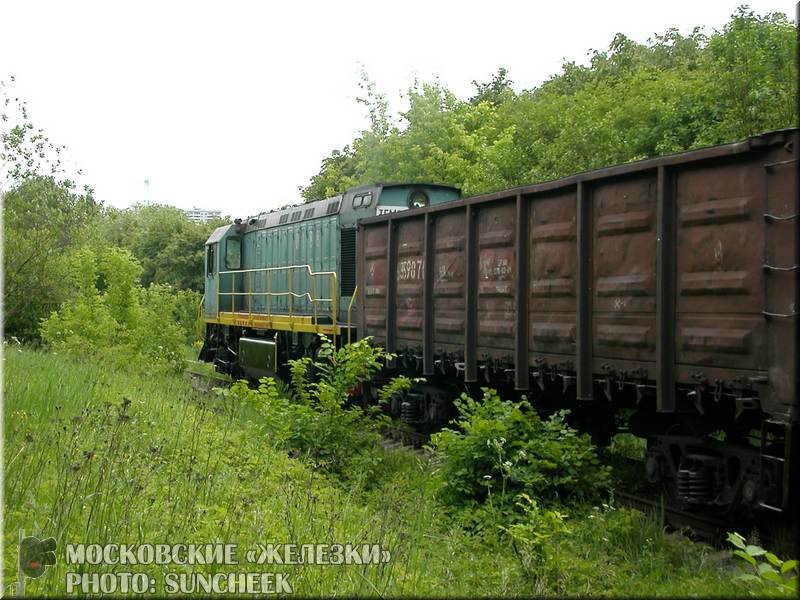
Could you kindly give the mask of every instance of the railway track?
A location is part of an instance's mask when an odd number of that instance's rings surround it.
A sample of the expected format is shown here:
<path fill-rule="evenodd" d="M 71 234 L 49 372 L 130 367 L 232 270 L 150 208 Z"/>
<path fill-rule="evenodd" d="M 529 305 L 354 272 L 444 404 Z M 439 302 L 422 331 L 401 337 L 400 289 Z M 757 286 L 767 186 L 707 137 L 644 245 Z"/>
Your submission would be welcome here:
<path fill-rule="evenodd" d="M 395 425 L 384 427 L 382 434 L 389 447 L 400 448 L 405 448 L 413 450 L 422 450 L 424 445 L 429 441 L 431 435 L 413 431 L 407 428 Z"/>
<path fill-rule="evenodd" d="M 212 373 L 201 368 L 206 364 L 195 361 L 188 366 L 183 372 L 190 378 L 193 389 L 203 392 L 208 392 L 214 387 L 223 387 L 228 386 L 234 381 L 230 376 L 219 373 Z"/>
<path fill-rule="evenodd" d="M 430 439 L 429 434 L 422 434 L 397 425 L 392 425 L 383 428 L 381 432 L 383 447 L 389 450 L 404 450 L 412 452 L 420 456 L 428 456 L 429 452 L 423 447 Z"/>
<path fill-rule="evenodd" d="M 664 523 L 678 530 L 689 530 L 692 537 L 711 543 L 718 544 L 723 540 L 727 532 L 731 530 L 732 524 L 724 519 L 691 512 L 669 505 L 664 497 L 650 497 L 643 495 L 619 491 L 614 491 L 613 497 L 627 507 L 653 514 L 662 518 Z"/>
<path fill-rule="evenodd" d="M 661 520 L 665 526 L 682 531 L 690 538 L 720 547 L 727 547 L 727 533 L 735 531 L 743 535 L 757 539 L 766 546 L 795 555 L 800 548 L 796 547 L 797 536 L 792 524 L 787 523 L 786 519 L 776 518 L 772 514 L 762 513 L 749 516 L 743 513 L 723 515 L 713 515 L 690 511 L 684 506 L 676 506 L 658 487 L 645 483 L 643 479 L 631 474 L 644 473 L 644 465 L 642 461 L 627 457 L 617 457 L 612 467 L 619 473 L 624 473 L 623 477 L 615 482 L 613 496 L 619 504 L 653 515 Z"/>
<path fill-rule="evenodd" d="M 683 533 L 692 540 L 704 542 L 719 548 L 730 549 L 727 539 L 727 533 L 736 532 L 743 535 L 749 540 L 782 556 L 797 556 L 800 551 L 797 524 L 783 519 L 776 519 L 767 514 L 748 517 L 715 516 L 688 511 L 681 508 L 669 505 L 666 498 L 616 491 L 613 496 L 622 505 L 654 515 L 662 520 L 663 524 Z"/>

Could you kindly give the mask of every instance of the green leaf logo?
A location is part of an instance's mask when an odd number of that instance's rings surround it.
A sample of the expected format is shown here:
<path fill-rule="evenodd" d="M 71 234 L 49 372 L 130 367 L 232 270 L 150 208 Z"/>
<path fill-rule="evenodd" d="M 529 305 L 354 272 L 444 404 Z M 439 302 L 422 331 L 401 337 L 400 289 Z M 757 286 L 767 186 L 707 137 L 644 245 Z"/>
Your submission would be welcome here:
<path fill-rule="evenodd" d="M 20 543 L 20 548 L 19 561 L 20 569 L 27 577 L 34 578 L 38 578 L 44 573 L 48 566 L 56 564 L 56 557 L 55 552 L 56 546 L 56 542 L 54 538 L 48 538 L 41 540 L 32 536 L 27 536 Z"/>

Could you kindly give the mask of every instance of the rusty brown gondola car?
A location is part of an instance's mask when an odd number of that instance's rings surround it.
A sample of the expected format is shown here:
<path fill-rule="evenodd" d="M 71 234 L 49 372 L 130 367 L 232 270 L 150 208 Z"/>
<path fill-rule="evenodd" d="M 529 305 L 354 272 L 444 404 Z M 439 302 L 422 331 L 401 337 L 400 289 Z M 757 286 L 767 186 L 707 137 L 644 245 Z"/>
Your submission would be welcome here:
<path fill-rule="evenodd" d="M 359 336 L 370 336 L 398 356 L 395 369 L 428 376 L 428 384 L 405 397 L 400 414 L 412 424 L 435 426 L 450 417 L 452 390 L 463 385 L 489 385 L 528 396 L 536 407 L 568 407 L 600 444 L 617 431 L 623 413 L 630 431 L 648 439 L 646 477 L 663 483 L 685 504 L 724 509 L 733 505 L 791 515 L 798 509 L 798 252 L 798 129 L 787 129 L 732 143 L 577 174 L 572 177 L 361 220 L 358 227 Z"/>

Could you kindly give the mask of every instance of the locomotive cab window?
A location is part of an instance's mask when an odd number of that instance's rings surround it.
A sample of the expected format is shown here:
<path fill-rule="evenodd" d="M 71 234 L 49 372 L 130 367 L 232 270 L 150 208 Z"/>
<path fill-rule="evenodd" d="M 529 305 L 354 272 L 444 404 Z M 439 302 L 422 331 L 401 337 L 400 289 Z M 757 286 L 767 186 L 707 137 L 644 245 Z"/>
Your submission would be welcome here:
<path fill-rule="evenodd" d="M 423 190 L 417 189 L 410 192 L 407 202 L 408 208 L 413 209 L 427 206 L 429 203 L 429 199 L 427 193 Z"/>
<path fill-rule="evenodd" d="M 241 238 L 235 237 L 226 239 L 225 258 L 225 264 L 227 269 L 241 269 Z"/>
<path fill-rule="evenodd" d="M 206 271 L 208 276 L 213 276 L 215 270 L 214 266 L 215 256 L 215 249 L 217 244 L 211 244 L 207 246 L 207 267 Z"/>

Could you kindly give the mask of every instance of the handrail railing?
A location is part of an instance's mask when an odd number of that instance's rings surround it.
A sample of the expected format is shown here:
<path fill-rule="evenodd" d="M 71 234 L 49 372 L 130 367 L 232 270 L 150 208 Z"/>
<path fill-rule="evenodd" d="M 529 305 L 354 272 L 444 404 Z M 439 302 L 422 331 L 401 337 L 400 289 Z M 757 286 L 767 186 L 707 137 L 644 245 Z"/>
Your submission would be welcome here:
<path fill-rule="evenodd" d="M 350 344 L 351 342 L 351 334 L 352 328 L 351 324 L 352 322 L 351 317 L 353 305 L 358 293 L 358 286 L 355 286 L 354 290 L 349 303 L 347 311 L 347 343 Z"/>
<path fill-rule="evenodd" d="M 253 297 L 264 297 L 267 301 L 264 313 L 258 310 L 255 314 L 271 317 L 276 315 L 294 317 L 295 313 L 294 299 L 307 299 L 311 306 L 311 322 L 314 327 L 319 325 L 320 316 L 319 303 L 328 303 L 330 307 L 330 313 L 331 323 L 335 326 L 338 314 L 337 275 L 336 271 L 313 271 L 308 264 L 263 268 L 220 271 L 217 289 L 217 314 L 222 313 L 220 299 L 224 297 L 230 297 L 231 312 L 237 312 L 236 301 L 237 297 L 243 296 L 247 297 L 247 312 L 251 319 L 253 314 Z M 301 292 L 294 291 L 294 272 L 303 269 L 310 278 L 310 290 Z M 287 273 L 287 291 L 272 292 L 272 281 L 273 273 Z M 330 297 L 317 297 L 317 278 L 325 276 L 329 278 Z M 288 312 L 273 313 L 272 297 L 287 297 L 287 304 Z M 266 273 L 266 291 L 254 291 L 253 280 L 254 274 Z M 241 292 L 236 291 L 237 275 L 246 275 L 247 279 L 247 291 Z M 222 278 L 227 275 L 231 277 L 230 283 L 231 291 L 222 291 Z M 306 312 L 303 316 L 309 316 Z"/>

